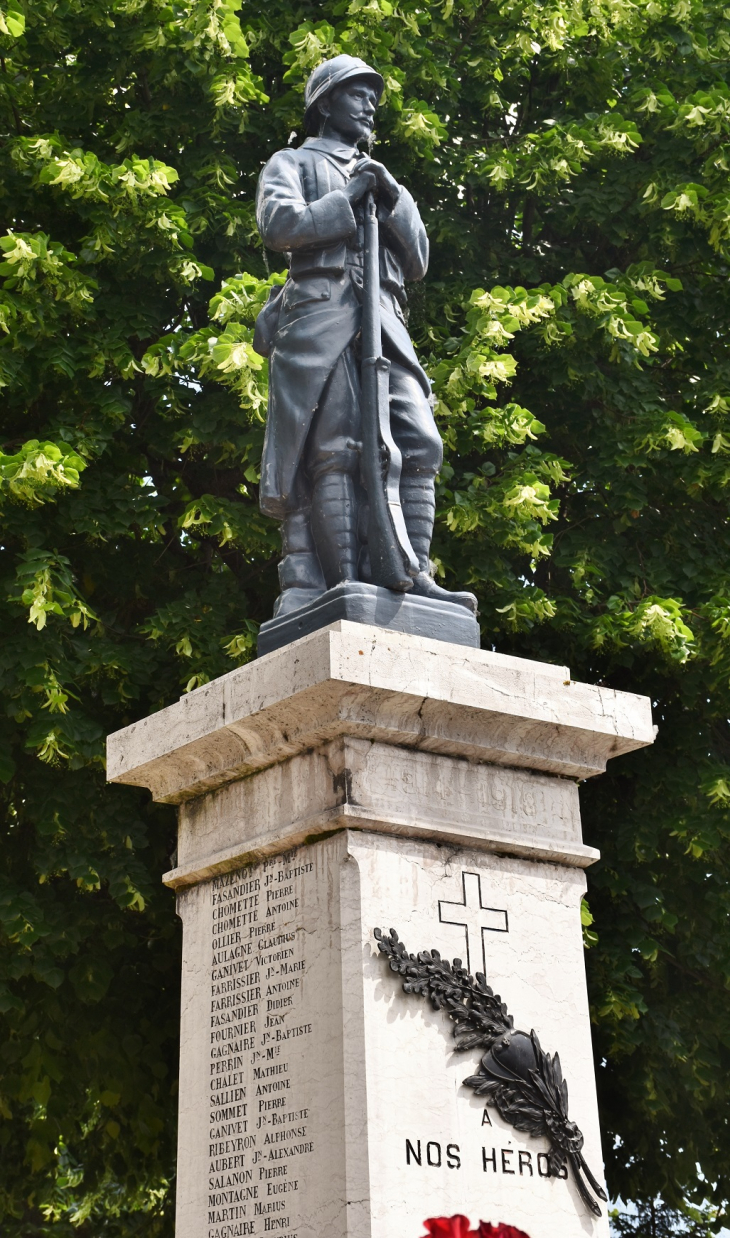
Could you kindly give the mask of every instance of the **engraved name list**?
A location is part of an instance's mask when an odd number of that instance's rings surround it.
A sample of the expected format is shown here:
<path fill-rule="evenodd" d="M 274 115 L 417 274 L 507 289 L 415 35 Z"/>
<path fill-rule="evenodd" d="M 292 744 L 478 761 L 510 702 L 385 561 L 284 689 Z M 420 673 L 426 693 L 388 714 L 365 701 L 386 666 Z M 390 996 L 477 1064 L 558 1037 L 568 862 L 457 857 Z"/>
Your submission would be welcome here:
<path fill-rule="evenodd" d="M 304 1013 L 303 983 L 307 967 L 302 916 L 303 891 L 314 866 L 285 855 L 211 880 L 211 944 L 208 1223 L 207 1238 L 260 1238 L 281 1232 L 296 1238 L 296 1194 L 301 1188 L 302 1161 L 315 1146 L 309 1135 L 309 1103 L 302 1071 L 298 1069 L 301 1041 L 312 1036 L 312 1025 Z"/>

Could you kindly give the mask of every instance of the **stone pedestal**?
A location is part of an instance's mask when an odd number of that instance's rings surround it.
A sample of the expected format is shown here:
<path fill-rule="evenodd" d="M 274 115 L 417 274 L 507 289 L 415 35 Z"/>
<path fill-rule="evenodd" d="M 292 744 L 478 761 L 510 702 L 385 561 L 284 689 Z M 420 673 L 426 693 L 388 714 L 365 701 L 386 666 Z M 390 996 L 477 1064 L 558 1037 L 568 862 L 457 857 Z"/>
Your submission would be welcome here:
<path fill-rule="evenodd" d="M 607 759 L 653 741 L 648 699 L 571 682 L 569 670 L 343 621 L 237 670 L 109 739 L 109 779 L 149 787 L 155 799 L 180 805 L 177 866 L 163 878 L 176 892 L 184 929 L 177 1238 L 260 1238 L 276 1232 L 310 1238 L 421 1238 L 425 1218 L 463 1212 L 472 1219 L 513 1224 L 532 1238 L 607 1237 L 607 1217 L 595 1218 L 581 1198 L 570 1165 L 559 1178 L 550 1173 L 548 1139 L 518 1130 L 462 1080 L 477 1073 L 483 1048 L 455 1052 L 452 1021 L 419 994 L 406 994 L 378 948 L 372 930 L 396 928 L 411 953 L 436 949 L 486 977 L 522 1030 L 535 1030 L 545 1051 L 560 1052 L 572 1120 L 583 1130 L 585 1161 L 603 1179 L 580 924 L 585 869 L 598 855 L 582 843 L 576 780 L 601 773 Z"/>

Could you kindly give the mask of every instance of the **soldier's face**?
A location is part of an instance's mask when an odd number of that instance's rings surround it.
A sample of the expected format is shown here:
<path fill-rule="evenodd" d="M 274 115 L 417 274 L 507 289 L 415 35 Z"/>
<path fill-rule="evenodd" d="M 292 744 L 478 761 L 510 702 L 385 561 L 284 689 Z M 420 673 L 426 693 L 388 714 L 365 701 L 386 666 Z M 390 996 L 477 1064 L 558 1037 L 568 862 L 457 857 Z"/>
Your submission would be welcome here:
<path fill-rule="evenodd" d="M 376 88 L 366 79 L 353 78 L 346 81 L 332 91 L 320 104 L 320 110 L 326 118 L 323 132 L 336 135 L 354 145 L 370 137 L 373 129 L 375 112 L 378 104 L 378 94 Z"/>

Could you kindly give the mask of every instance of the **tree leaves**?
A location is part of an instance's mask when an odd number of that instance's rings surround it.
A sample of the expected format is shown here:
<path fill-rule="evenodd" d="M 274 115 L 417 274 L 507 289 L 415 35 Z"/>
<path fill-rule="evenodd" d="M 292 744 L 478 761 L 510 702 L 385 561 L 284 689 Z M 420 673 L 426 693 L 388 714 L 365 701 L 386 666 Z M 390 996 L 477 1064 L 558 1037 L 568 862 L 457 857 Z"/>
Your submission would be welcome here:
<path fill-rule="evenodd" d="M 86 467 L 86 462 L 66 445 L 32 439 L 23 444 L 19 450 L 13 454 L 0 453 L 0 496 L 38 507 L 64 488 L 77 489 L 80 474 Z"/>
<path fill-rule="evenodd" d="M 251 347 L 256 312 L 284 275 L 282 256 L 263 253 L 252 207 L 259 168 L 273 151 L 301 138 L 304 81 L 321 58 L 344 50 L 373 62 L 387 81 L 373 150 L 415 194 L 431 237 L 429 279 L 412 289 L 409 328 L 433 379 L 446 451 L 433 556 L 443 580 L 478 592 L 486 646 L 563 664 L 577 677 L 651 695 L 660 729 L 657 744 L 582 788 L 587 833 L 605 858 L 589 875 L 596 941 L 588 955 L 611 1190 L 625 1199 L 727 1199 L 728 914 L 730 608 L 728 284 L 728 15 L 720 2 L 560 0 L 333 3 L 324 7 L 132 0 L 65 6 L 34 0 L 0 15 L 0 381 L 3 393 L 0 481 L 3 716 L 0 725 L 3 866 L 0 1019 L 0 1207 L 4 1234 L 171 1232 L 179 943 L 171 898 L 157 886 L 174 844 L 174 820 L 140 794 L 103 785 L 103 736 L 254 656 L 256 626 L 272 613 L 279 535 L 256 506 L 268 369 Z M 83 1003 L 69 974 L 78 965 L 94 976 L 105 961 L 115 973 L 103 997 Z"/>

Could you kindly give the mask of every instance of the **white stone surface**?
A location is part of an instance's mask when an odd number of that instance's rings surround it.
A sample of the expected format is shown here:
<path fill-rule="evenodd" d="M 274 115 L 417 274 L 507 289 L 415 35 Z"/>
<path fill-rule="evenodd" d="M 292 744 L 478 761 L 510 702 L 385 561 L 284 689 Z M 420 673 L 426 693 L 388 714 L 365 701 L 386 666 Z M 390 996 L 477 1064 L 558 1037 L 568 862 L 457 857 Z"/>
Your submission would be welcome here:
<path fill-rule="evenodd" d="M 582 841 L 576 779 L 600 773 L 609 758 L 653 742 L 649 700 L 571 681 L 568 670 L 341 621 L 183 697 L 179 703 L 108 738 L 109 779 L 149 787 L 156 799 L 179 804 L 178 856 L 165 881 L 176 889 L 184 930 L 176 1238 L 395 1238 L 422 1238 L 424 1219 L 456 1213 L 519 1227 L 531 1238 L 608 1238 L 607 1218 L 593 1219 L 571 1181 L 546 1177 L 546 1142 L 518 1133 L 462 1084 L 478 1068 L 479 1052 L 455 1054 L 450 1021 L 421 998 L 406 995 L 374 944 L 373 929 L 395 927 L 411 952 L 434 948 L 483 968 L 522 1031 L 536 1030 L 546 1051 L 559 1051 L 570 1093 L 570 1114 L 586 1135 L 585 1158 L 600 1179 L 601 1160 L 579 910 L 586 868 L 598 855 Z"/>
<path fill-rule="evenodd" d="M 460 919 L 459 910 L 438 905 L 459 903 L 478 879 L 489 928 L 483 935 L 488 978 L 523 1030 L 536 1029 L 546 1050 L 559 1050 L 570 1091 L 570 1113 L 586 1135 L 586 1158 L 598 1177 L 602 1177 L 579 916 L 584 874 L 572 868 L 395 837 L 346 831 L 186 889 L 177 895 L 184 924 L 183 1020 L 177 1238 L 234 1238 L 282 1233 L 304 1238 L 420 1238 L 426 1217 L 465 1212 L 472 1219 L 515 1224 L 533 1238 L 607 1237 L 608 1225 L 588 1215 L 571 1182 L 544 1177 L 546 1144 L 508 1127 L 461 1082 L 478 1068 L 479 1051 L 455 1054 L 450 1022 L 420 997 L 407 996 L 374 945 L 373 927 L 396 927 L 410 950 L 432 949 L 466 958 L 465 929 L 441 919 Z M 475 931 L 470 948 L 478 956 L 481 946 Z"/>
<path fill-rule="evenodd" d="M 603 1179 L 579 909 L 586 879 L 575 869 L 459 850 L 446 856 L 442 848 L 362 837 L 350 842 L 350 853 L 358 863 L 365 972 L 364 1012 L 366 1045 L 372 1238 L 417 1233 L 415 1219 L 463 1212 L 473 1220 L 512 1224 L 534 1238 L 571 1238 L 587 1234 L 608 1235 L 607 1216 L 596 1221 L 581 1202 L 570 1173 L 567 1181 L 544 1177 L 546 1141 L 518 1133 L 495 1113 L 479 1098 L 461 1082 L 478 1069 L 479 1052 L 454 1053 L 450 1021 L 423 999 L 401 993 L 397 977 L 373 951 L 368 934 L 374 924 L 396 928 L 411 953 L 436 946 L 445 956 L 465 958 L 465 929 L 439 922 L 439 901 L 461 901 L 464 872 L 480 877 L 483 903 L 507 912 L 508 932 L 488 931 L 483 935 L 488 982 L 503 999 L 521 1031 L 536 1030 L 545 1051 L 559 1051 L 569 1089 L 571 1118 L 579 1124 L 586 1138 L 585 1156 L 595 1175 Z M 406 1138 L 421 1155 L 422 1165 L 407 1159 Z M 460 1165 L 449 1168 L 448 1146 Z"/>
<path fill-rule="evenodd" d="M 427 838 L 582 866 L 595 862 L 599 852 L 582 844 L 577 784 L 566 779 L 362 740 L 345 737 L 310 753 L 298 755 L 180 806 L 177 866 L 164 880 L 176 888 L 290 847 L 340 826 Z"/>
<path fill-rule="evenodd" d="M 342 621 L 251 663 L 191 693 L 172 706 L 108 737 L 108 779 L 150 787 L 155 799 L 177 803 L 345 735 L 450 755 L 583 778 L 603 771 L 607 759 L 653 742 L 649 699 L 571 681 L 568 669 Z"/>
<path fill-rule="evenodd" d="M 346 1196 L 344 1156 L 342 990 L 339 974 L 339 900 L 337 864 L 333 870 L 326 849 L 309 847 L 299 856 L 289 854 L 187 889 L 177 899 L 184 926 L 176 1237 L 181 1238 L 223 1238 L 295 1231 L 304 1215 L 325 1233 L 341 1235 Z"/>

